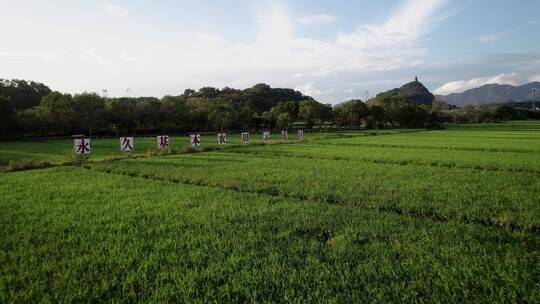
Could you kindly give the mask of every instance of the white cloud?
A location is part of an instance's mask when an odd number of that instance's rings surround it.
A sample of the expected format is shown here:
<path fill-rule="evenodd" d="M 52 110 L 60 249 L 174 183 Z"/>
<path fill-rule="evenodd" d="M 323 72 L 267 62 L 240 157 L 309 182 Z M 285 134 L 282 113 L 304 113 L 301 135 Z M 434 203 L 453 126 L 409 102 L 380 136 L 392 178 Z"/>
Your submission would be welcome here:
<path fill-rule="evenodd" d="M 348 34 L 338 34 L 337 43 L 341 46 L 348 47 L 358 51 L 372 54 L 376 52 L 375 58 L 382 59 L 375 65 L 384 65 L 388 68 L 397 68 L 407 62 L 414 62 L 427 52 L 420 45 L 420 38 L 431 30 L 432 24 L 433 14 L 444 4 L 445 0 L 407 0 L 404 5 L 390 16 L 384 23 L 380 24 L 362 26 L 355 32 Z"/>
<path fill-rule="evenodd" d="M 534 75 L 528 78 L 527 80 L 530 82 L 540 82 L 540 74 L 536 75 Z"/>
<path fill-rule="evenodd" d="M 496 42 L 500 40 L 509 34 L 510 34 L 516 30 L 508 30 L 510 31 L 506 31 L 495 33 L 484 35 L 479 38 L 480 42 L 485 43 L 491 43 Z"/>
<path fill-rule="evenodd" d="M 419 39 L 430 30 L 432 15 L 444 4 L 444 0 L 408 0 L 383 23 L 364 26 L 351 33 L 339 33 L 334 41 L 326 41 L 296 37 L 291 24 L 287 15 L 281 7 L 273 6 L 269 13 L 259 18 L 260 31 L 257 44 L 247 44 L 232 46 L 234 53 L 247 53 L 242 57 L 252 58 L 265 68 L 271 68 L 275 70 L 288 69 L 296 69 L 288 75 L 302 75 L 306 78 L 323 77 L 344 71 L 364 71 L 396 69 L 403 65 L 416 62 L 418 58 L 425 54 L 425 50 L 420 47 Z"/>
<path fill-rule="evenodd" d="M 225 40 L 219 35 L 211 33 L 205 33 L 201 32 L 199 33 L 195 33 L 192 35 L 196 42 L 198 43 L 217 46 L 221 45 L 225 43 Z"/>
<path fill-rule="evenodd" d="M 122 51 L 118 57 L 120 60 L 125 61 L 127 62 L 136 61 L 136 57 L 135 57 L 124 51 L 123 52 Z"/>
<path fill-rule="evenodd" d="M 332 87 L 325 89 L 321 89 L 317 87 L 313 82 L 308 83 L 296 86 L 294 89 L 301 92 L 305 95 L 318 98 L 326 98 L 330 96 L 338 94 L 339 95 L 356 93 L 356 89 L 347 88 L 343 88 L 343 89 Z"/>
<path fill-rule="evenodd" d="M 305 95 L 311 96 L 314 97 L 322 95 L 328 95 L 337 94 L 337 93 L 341 94 L 345 93 L 350 94 L 355 92 L 355 89 L 340 89 L 332 87 L 327 89 L 322 90 L 316 87 L 314 83 L 310 82 L 311 83 L 308 83 L 296 86 L 294 89 L 301 92 Z"/>
<path fill-rule="evenodd" d="M 129 11 L 126 9 L 120 6 L 109 3 L 105 3 L 107 4 L 103 4 L 101 7 L 105 12 L 113 16 L 118 17 L 125 17 L 129 15 Z"/>
<path fill-rule="evenodd" d="M 442 95 L 447 95 L 451 93 L 461 93 L 467 90 L 475 88 L 480 87 L 487 84 L 503 84 L 518 85 L 519 77 L 516 73 L 512 73 L 508 74 L 503 73 L 495 76 L 475 78 L 467 80 L 462 80 L 449 82 L 441 86 L 434 91 L 435 94 Z"/>
<path fill-rule="evenodd" d="M 113 62 L 114 61 L 105 58 L 101 55 L 97 53 L 94 49 L 89 48 L 85 48 L 80 51 L 84 54 L 83 59 L 84 60 L 85 59 L 93 61 L 94 63 L 103 64 L 109 64 Z"/>
<path fill-rule="evenodd" d="M 258 12 L 255 17 L 255 21 L 258 26 L 258 31 L 257 38 L 259 42 L 269 44 L 271 43 L 284 42 L 292 38 L 293 34 L 293 27 L 290 21 L 290 18 L 284 8 L 274 3 L 269 9 L 262 12 Z"/>
<path fill-rule="evenodd" d="M 310 96 L 314 96 L 322 94 L 322 92 L 315 87 L 313 83 L 305 83 L 307 84 L 300 85 L 295 87 L 295 90 L 302 92 L 305 95 Z"/>
<path fill-rule="evenodd" d="M 383 24 L 364 26 L 354 33 L 347 35 L 340 35 L 340 40 L 344 43 L 367 47 L 394 45 L 406 42 L 409 44 L 418 42 L 418 39 L 425 34 L 431 29 L 431 25 L 430 21 L 435 11 L 443 5 L 444 0 L 408 0 L 395 12 Z"/>
<path fill-rule="evenodd" d="M 312 15 L 300 17 L 298 21 L 301 25 L 309 26 L 310 25 L 319 25 L 330 24 L 336 21 L 337 17 L 333 15 L 322 14 L 318 14 L 316 15 Z"/>
<path fill-rule="evenodd" d="M 213 74 L 214 85 L 231 85 L 243 75 L 248 75 L 244 82 L 238 82 L 239 86 L 247 86 L 260 81 L 272 83 L 279 82 L 283 85 L 297 86 L 311 83 L 318 79 L 333 77 L 342 72 L 366 72 L 395 69 L 416 62 L 425 52 L 420 46 L 419 39 L 429 30 L 431 17 L 445 0 L 409 0 L 383 23 L 361 27 L 352 33 L 344 34 L 337 34 L 335 40 L 329 41 L 303 38 L 296 35 L 288 13 L 284 7 L 277 4 L 261 9 L 253 15 L 258 29 L 254 40 L 232 43 L 213 33 L 193 34 L 187 39 L 176 38 L 177 43 L 168 43 L 166 49 L 159 49 L 161 53 L 158 59 L 152 58 L 152 69 L 159 69 L 161 62 L 164 70 L 172 70 L 177 66 L 184 74 L 199 75 L 209 73 Z M 135 54 L 138 60 L 142 57 Z"/>
<path fill-rule="evenodd" d="M 244 31 L 255 35 L 235 37 L 236 41 L 228 40 L 226 27 L 220 32 L 200 32 L 192 29 L 164 28 L 143 19 L 127 27 L 117 27 L 113 18 L 106 18 L 98 26 L 89 24 L 85 17 L 69 22 L 62 19 L 44 15 L 39 22 L 27 23 L 18 28 L 17 35 L 7 33 L 6 44 L 11 47 L 0 51 L 0 64 L 7 75 L 43 81 L 56 89 L 67 91 L 88 90 L 108 88 L 111 96 L 124 94 L 126 87 L 137 88 L 137 93 L 151 95 L 175 94 L 187 87 L 195 88 L 207 85 L 219 87 L 227 86 L 244 88 L 262 81 L 274 86 L 297 87 L 307 94 L 353 94 L 342 90 L 355 89 L 359 92 L 367 88 L 359 87 L 366 84 L 350 76 L 346 83 L 339 80 L 345 75 L 368 74 L 410 67 L 423 59 L 427 51 L 422 48 L 421 39 L 433 28 L 433 21 L 446 0 L 404 0 L 403 4 L 394 11 L 384 20 L 336 34 L 333 39 L 310 39 L 300 36 L 295 30 L 296 21 L 284 6 L 274 3 L 269 7 L 257 1 L 253 17 L 254 31 Z M 112 4 L 103 4 L 102 9 L 109 14 L 117 16 L 128 16 L 130 11 Z M 69 76 L 83 69 L 85 73 L 79 77 Z M 38 43 L 19 37 L 35 36 Z M 5 24 L 15 23 L 16 17 L 10 17 Z M 147 80 L 148 75 L 152 75 L 152 81 Z M 41 24 L 38 29 L 33 24 Z M 108 33 L 103 34 L 104 27 Z"/>

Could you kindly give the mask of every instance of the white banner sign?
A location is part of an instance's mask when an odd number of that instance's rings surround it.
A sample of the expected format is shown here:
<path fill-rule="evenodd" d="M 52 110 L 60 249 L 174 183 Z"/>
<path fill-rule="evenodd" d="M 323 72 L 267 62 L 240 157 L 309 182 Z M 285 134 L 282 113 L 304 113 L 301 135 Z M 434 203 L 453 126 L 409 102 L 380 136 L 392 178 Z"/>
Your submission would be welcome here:
<path fill-rule="evenodd" d="M 226 133 L 218 133 L 217 138 L 218 144 L 221 145 L 225 145 L 227 142 L 227 138 Z"/>
<path fill-rule="evenodd" d="M 242 132 L 241 137 L 242 137 L 242 141 L 244 144 L 248 144 L 250 140 L 249 137 L 249 132 Z"/>
<path fill-rule="evenodd" d="M 288 138 L 288 131 L 281 131 L 281 137 L 282 141 L 286 141 Z"/>
<path fill-rule="evenodd" d="M 197 147 L 201 145 L 201 138 L 200 134 L 192 134 L 191 136 L 190 134 L 191 142 L 191 146 L 193 147 Z"/>
<path fill-rule="evenodd" d="M 270 138 L 270 132 L 268 131 L 264 131 L 263 134 L 263 142 L 267 144 L 268 142 L 269 144 Z"/>
<path fill-rule="evenodd" d="M 304 131 L 302 130 L 298 130 L 297 132 L 298 136 L 298 140 L 303 141 L 304 139 Z"/>
<path fill-rule="evenodd" d="M 121 137 L 120 140 L 120 150 L 123 152 L 130 152 L 134 150 L 134 141 L 133 137 Z"/>
<path fill-rule="evenodd" d="M 162 149 L 163 148 L 169 148 L 170 144 L 169 143 L 169 136 L 167 135 L 163 135 L 161 136 L 157 136 L 157 147 Z"/>
<path fill-rule="evenodd" d="M 78 154 L 90 154 L 91 150 L 91 143 L 90 139 L 86 139 L 83 138 L 79 139 L 75 139 L 74 142 L 75 153 Z"/>

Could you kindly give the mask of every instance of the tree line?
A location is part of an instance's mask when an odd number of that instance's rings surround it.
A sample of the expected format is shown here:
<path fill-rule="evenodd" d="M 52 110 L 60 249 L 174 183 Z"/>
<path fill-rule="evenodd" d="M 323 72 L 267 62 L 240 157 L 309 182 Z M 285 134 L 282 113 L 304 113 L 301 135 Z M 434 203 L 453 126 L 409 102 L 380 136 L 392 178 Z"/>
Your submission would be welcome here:
<path fill-rule="evenodd" d="M 460 123 L 472 123 L 493 122 L 497 122 L 515 120 L 521 120 L 540 119 L 540 112 L 530 110 L 530 106 L 526 108 L 522 107 L 515 107 L 520 104 L 503 104 L 479 105 L 467 105 L 462 108 L 453 111 L 453 122 Z"/>
<path fill-rule="evenodd" d="M 215 131 L 230 131 L 272 129 L 287 129 L 295 126 L 306 128 L 346 127 L 351 128 L 441 128 L 445 123 L 465 120 L 474 121 L 486 119 L 486 115 L 467 110 L 459 112 L 449 110 L 448 105 L 436 101 L 432 106 L 420 105 L 404 96 L 385 96 L 364 102 L 360 100 L 350 100 L 334 106 L 321 103 L 292 89 L 272 88 L 265 84 L 259 84 L 244 90 L 228 88 L 220 89 L 205 86 L 197 91 L 188 89 L 178 96 L 165 96 L 159 99 L 154 97 L 131 97 L 109 98 L 93 93 L 70 94 L 52 91 L 40 83 L 15 81 L 0 82 L 0 114 L 0 137 L 5 138 L 32 136 L 66 136 L 75 134 L 126 135 Z M 517 114 L 505 107 L 501 109 L 490 110 L 492 120 L 516 119 Z M 5 90 L 6 83 L 10 90 Z"/>

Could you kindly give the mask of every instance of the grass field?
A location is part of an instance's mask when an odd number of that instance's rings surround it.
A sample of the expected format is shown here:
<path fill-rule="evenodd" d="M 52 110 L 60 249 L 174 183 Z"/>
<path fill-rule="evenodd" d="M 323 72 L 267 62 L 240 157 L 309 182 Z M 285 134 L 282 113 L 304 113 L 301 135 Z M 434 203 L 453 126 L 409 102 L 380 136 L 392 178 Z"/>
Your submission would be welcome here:
<path fill-rule="evenodd" d="M 0 173 L 0 302 L 89 302 L 112 301 L 147 302 L 317 302 L 355 303 L 360 302 L 430 302 L 540 303 L 540 123 L 522 123 L 451 126 L 449 130 L 411 132 L 308 134 L 304 143 L 261 145 L 244 145 L 231 136 L 229 146 L 216 151 L 123 159 L 108 161 L 109 155 L 118 155 L 117 140 L 95 140 L 95 155 L 81 167 L 69 166 Z M 59 165 L 69 157 L 70 141 L 0 143 L 0 159 L 5 163 L 16 161 L 48 161 Z M 153 150 L 155 139 L 140 140 L 141 149 Z M 204 142 L 215 144 L 213 135 Z M 187 139 L 177 138 L 178 146 Z"/>

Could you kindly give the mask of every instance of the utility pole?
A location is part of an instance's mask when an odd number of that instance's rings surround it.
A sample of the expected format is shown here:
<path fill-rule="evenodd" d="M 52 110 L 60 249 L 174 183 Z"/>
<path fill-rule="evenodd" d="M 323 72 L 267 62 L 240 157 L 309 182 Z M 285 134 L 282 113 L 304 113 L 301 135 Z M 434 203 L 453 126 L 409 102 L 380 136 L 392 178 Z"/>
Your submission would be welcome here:
<path fill-rule="evenodd" d="M 538 89 L 536 88 L 531 88 L 532 102 L 532 109 L 534 113 L 536 110 L 536 98 L 538 91 Z"/>
<path fill-rule="evenodd" d="M 365 96 L 363 96 L 364 98 L 364 102 L 365 102 L 369 101 L 370 97 L 370 95 L 369 90 L 366 90 L 363 95 Z"/>

